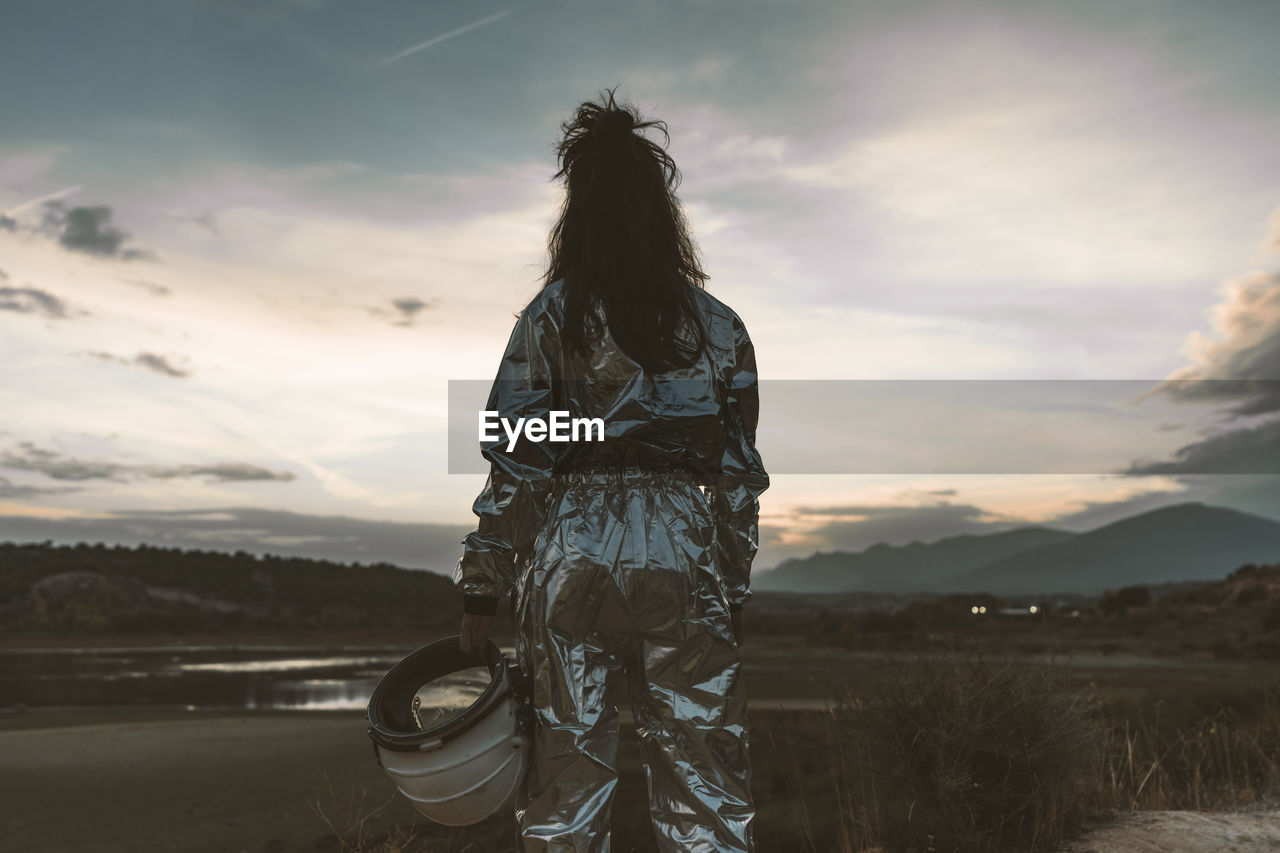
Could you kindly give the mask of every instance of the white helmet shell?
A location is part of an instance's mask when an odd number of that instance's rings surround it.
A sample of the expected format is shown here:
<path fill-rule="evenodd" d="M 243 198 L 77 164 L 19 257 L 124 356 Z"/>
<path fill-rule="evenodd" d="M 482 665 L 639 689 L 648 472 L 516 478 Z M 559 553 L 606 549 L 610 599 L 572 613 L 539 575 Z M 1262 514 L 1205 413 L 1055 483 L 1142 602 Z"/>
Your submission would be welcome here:
<path fill-rule="evenodd" d="M 368 707 L 369 732 L 378 761 L 397 788 L 429 820 L 452 827 L 476 823 L 495 813 L 511 796 L 527 770 L 528 741 L 521 729 L 521 703 L 517 688 L 519 667 L 510 663 L 492 641 L 482 654 L 462 654 L 456 636 L 445 638 L 418 649 L 393 666 L 375 688 Z M 422 686 L 474 667 L 488 667 L 491 680 L 472 704 L 438 724 L 421 723 L 417 697 Z"/>

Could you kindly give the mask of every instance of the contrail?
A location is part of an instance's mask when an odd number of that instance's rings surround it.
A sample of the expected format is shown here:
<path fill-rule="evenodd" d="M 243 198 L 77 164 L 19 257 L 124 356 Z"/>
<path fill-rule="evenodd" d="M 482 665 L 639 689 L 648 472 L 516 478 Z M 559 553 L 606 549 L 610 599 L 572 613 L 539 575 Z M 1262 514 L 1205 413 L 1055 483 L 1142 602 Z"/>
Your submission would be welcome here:
<path fill-rule="evenodd" d="M 380 65 L 386 65 L 423 50 L 468 31 L 501 19 L 513 13 L 516 9 L 508 9 L 465 25 L 411 47 L 381 61 Z"/>
<path fill-rule="evenodd" d="M 82 190 L 82 185 L 74 185 L 18 204 L 0 213 L 1 216 L 11 217 L 29 208 L 47 201 L 55 200 Z"/>

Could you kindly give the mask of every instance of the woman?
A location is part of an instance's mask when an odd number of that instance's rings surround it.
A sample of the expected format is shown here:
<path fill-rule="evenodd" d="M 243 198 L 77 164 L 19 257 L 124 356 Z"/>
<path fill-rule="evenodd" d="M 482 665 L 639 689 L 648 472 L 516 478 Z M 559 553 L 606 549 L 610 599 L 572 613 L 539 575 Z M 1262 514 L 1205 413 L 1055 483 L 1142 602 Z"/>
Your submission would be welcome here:
<path fill-rule="evenodd" d="M 608 89 L 602 103 L 584 102 L 563 129 L 557 155 L 568 193 L 549 240 L 550 264 L 541 291 L 518 316 L 486 408 L 506 418 L 547 418 L 551 410 L 604 421 L 604 440 L 482 442 L 492 472 L 474 505 L 479 529 L 468 535 L 454 578 L 464 597 L 462 651 L 484 647 L 500 594 L 512 593 L 520 665 L 531 678 L 536 725 L 531 767 L 516 808 L 526 851 L 607 851 L 617 771 L 618 687 L 626 677 L 646 767 L 652 823 L 662 851 L 751 851 L 753 812 L 745 702 L 739 655 L 750 568 L 758 543 L 758 497 L 770 483 L 754 444 L 758 405 L 754 350 L 745 327 L 731 308 L 709 295 L 676 196 L 679 174 L 668 153 L 638 132 L 663 122 L 641 122 L 632 107 L 619 107 Z"/>

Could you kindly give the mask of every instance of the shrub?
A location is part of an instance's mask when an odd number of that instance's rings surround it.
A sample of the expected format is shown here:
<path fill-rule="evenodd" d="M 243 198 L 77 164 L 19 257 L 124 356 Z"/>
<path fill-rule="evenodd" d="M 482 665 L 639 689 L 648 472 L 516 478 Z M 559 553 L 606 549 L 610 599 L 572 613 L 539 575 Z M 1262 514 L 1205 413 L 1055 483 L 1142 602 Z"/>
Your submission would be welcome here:
<path fill-rule="evenodd" d="M 1128 608 L 1146 606 L 1151 602 L 1151 594 L 1147 587 L 1140 585 L 1123 587 L 1118 590 L 1105 590 L 1098 603 L 1098 611 L 1104 614 L 1116 613 L 1123 615 Z"/>
<path fill-rule="evenodd" d="M 836 710 L 845 767 L 855 768 L 846 783 L 863 807 L 851 817 L 860 835 L 875 837 L 886 851 L 915 849 L 952 853 L 1007 850 L 1048 851 L 1078 832 L 1084 821 L 1102 806 L 1098 781 L 1105 750 L 1105 739 L 1085 707 L 1089 702 L 1068 690 L 1066 666 L 1051 662 L 1038 664 L 988 663 L 980 650 L 951 658 L 926 651 L 907 664 L 894 660 L 886 676 L 868 681 L 856 697 L 846 692 Z"/>
<path fill-rule="evenodd" d="M 1254 584 L 1243 588 L 1238 592 L 1236 599 L 1236 603 L 1241 606 L 1264 600 L 1268 597 L 1268 590 L 1265 586 L 1258 584 Z"/>

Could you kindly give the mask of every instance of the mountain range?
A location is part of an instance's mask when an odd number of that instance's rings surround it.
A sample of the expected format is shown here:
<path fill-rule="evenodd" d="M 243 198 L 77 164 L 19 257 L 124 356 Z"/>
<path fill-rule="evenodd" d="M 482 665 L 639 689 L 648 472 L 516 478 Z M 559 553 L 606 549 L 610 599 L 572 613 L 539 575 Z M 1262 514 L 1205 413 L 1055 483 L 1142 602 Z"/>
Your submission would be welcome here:
<path fill-rule="evenodd" d="M 877 544 L 858 552 L 820 552 L 807 557 L 786 560 L 773 570 L 752 573 L 752 590 L 814 592 L 987 592 L 998 595 L 1097 594 L 1108 588 L 1191 580 L 1218 580 L 1243 564 L 1280 562 L 1280 521 L 1201 503 L 1182 503 L 1135 515 L 1085 532 L 1072 532 L 1041 526 L 1029 526 L 988 534 L 970 534 L 902 545 Z"/>

